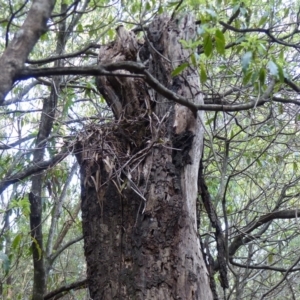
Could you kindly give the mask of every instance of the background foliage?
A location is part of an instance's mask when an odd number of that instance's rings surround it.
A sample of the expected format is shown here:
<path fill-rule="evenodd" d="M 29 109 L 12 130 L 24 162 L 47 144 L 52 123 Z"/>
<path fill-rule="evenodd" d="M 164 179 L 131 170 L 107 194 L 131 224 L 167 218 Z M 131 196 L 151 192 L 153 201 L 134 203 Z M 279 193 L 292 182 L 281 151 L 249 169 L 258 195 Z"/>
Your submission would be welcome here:
<path fill-rule="evenodd" d="M 65 67 L 75 66 L 85 68 L 96 65 L 98 48 L 115 38 L 117 26 L 122 24 L 135 32 L 142 43 L 147 25 L 157 14 L 168 13 L 176 20 L 183 13 L 194 13 L 198 26 L 198 38 L 192 41 L 182 41 L 183 46 L 193 50 L 190 59 L 172 72 L 174 76 L 179 75 L 189 64 L 198 65 L 206 108 L 205 129 L 204 173 L 207 185 L 225 235 L 229 273 L 230 288 L 224 293 L 218 283 L 218 273 L 215 274 L 219 295 L 227 299 L 297 299 L 300 266 L 298 209 L 299 205 L 299 160 L 300 84 L 299 80 L 300 18 L 299 1 L 223 0 L 150 1 L 58 0 L 48 24 L 48 31 L 44 33 L 32 52 L 26 64 L 26 68 Z M 105 122 L 112 118 L 111 112 L 96 89 L 93 76 L 59 75 L 45 76 L 17 81 L 0 108 L 0 180 L 2 184 L 12 177 L 18 179 L 2 191 L 0 202 L 0 258 L 3 264 L 0 278 L 2 299 L 30 299 L 33 282 L 31 256 L 31 242 L 29 223 L 30 205 L 28 197 L 32 178 L 19 175 L 33 165 L 35 150 L 40 146 L 35 144 L 44 111 L 44 105 L 54 94 L 57 102 L 51 132 L 44 142 L 43 161 L 50 161 L 66 144 L 71 155 L 42 173 L 42 212 L 44 249 L 39 250 L 45 254 L 48 291 L 85 279 L 85 263 L 83 254 L 80 218 L 80 195 L 77 165 L 72 154 L 72 144 L 78 133 L 88 124 Z M 32 2 L 15 0 L 0 0 L 0 53 L 4 50 L 24 21 Z M 199 228 L 206 253 L 216 258 L 214 230 L 199 198 L 200 222 Z M 64 299 L 88 299 L 87 290 L 72 290 Z"/>

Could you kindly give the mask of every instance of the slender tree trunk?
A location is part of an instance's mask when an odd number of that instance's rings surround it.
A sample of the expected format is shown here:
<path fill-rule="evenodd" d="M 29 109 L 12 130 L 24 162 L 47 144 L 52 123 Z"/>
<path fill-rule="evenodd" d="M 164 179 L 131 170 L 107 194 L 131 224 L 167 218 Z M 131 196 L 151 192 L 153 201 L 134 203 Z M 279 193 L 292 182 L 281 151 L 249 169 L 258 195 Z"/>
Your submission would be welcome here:
<path fill-rule="evenodd" d="M 32 250 L 34 270 L 34 276 L 32 296 L 32 300 L 42 300 L 46 291 L 47 272 L 49 271 L 49 266 L 47 269 L 45 264 L 44 255 L 42 223 L 42 196 L 43 190 L 42 186 L 43 178 L 43 172 L 33 175 L 32 178 L 32 184 L 31 191 L 29 195 L 30 206 L 31 210 L 30 215 L 30 224 L 32 240 Z M 51 132 L 55 116 L 58 98 L 58 92 L 62 78 L 59 76 L 54 77 L 50 95 L 48 99 L 44 100 L 41 118 L 38 135 L 36 141 L 36 148 L 33 153 L 33 163 L 37 165 L 43 160 L 47 143 L 47 139 Z M 64 20 L 60 25 L 60 30 L 57 37 L 56 53 L 60 55 L 63 51 L 65 46 L 65 37 L 64 39 L 66 24 Z M 62 13 L 66 10 L 67 5 L 62 3 L 61 8 Z M 56 61 L 54 65 L 58 67 L 62 65 L 61 61 Z"/>
<path fill-rule="evenodd" d="M 82 215 L 89 288 L 92 299 L 213 299 L 205 265 L 200 249 L 196 221 L 197 178 L 203 143 L 202 112 L 195 115 L 188 109 L 164 98 L 146 85 L 141 77 L 99 77 L 97 81 L 98 88 L 112 109 L 116 119 L 115 123 L 89 127 L 78 137 L 77 148 L 77 157 L 81 167 Z M 117 41 L 100 49 L 99 58 L 100 62 L 132 60 L 139 60 L 148 68 L 149 72 L 168 88 L 198 104 L 202 103 L 198 73 L 191 67 L 186 68 L 181 74 L 172 78 L 171 73 L 177 66 L 188 61 L 191 53 L 180 45 L 180 39 L 191 40 L 195 35 L 195 27 L 193 18 L 187 15 L 173 21 L 165 16 L 158 17 L 149 27 L 144 43 L 138 43 L 134 34 L 121 27 L 117 28 Z M 128 75 L 127 71 L 122 71 L 124 75 Z"/>
<path fill-rule="evenodd" d="M 43 178 L 43 174 L 42 172 L 32 176 L 32 180 L 31 191 L 29 195 L 30 207 L 30 223 L 32 242 L 32 249 L 34 272 L 34 276 L 32 296 L 32 300 L 39 300 L 43 299 L 44 294 L 46 291 L 46 270 L 44 262 L 44 256 L 42 224 L 42 198 L 43 190 L 42 186 Z M 50 132 L 51 132 L 56 109 L 57 97 L 53 87 L 49 98 L 43 101 L 44 102 L 38 136 L 36 142 L 36 148 L 33 154 L 33 163 L 37 165 L 43 160 L 45 149 Z"/>

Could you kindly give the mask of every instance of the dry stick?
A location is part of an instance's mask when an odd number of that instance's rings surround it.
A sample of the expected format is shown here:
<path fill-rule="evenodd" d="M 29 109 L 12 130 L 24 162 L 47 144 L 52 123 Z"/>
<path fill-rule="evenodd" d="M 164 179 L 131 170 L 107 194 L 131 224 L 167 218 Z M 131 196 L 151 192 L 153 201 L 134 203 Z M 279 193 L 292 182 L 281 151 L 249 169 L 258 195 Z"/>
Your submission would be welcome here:
<path fill-rule="evenodd" d="M 264 299 L 264 298 L 278 287 L 287 277 L 289 273 L 293 268 L 296 264 L 297 265 L 300 260 L 300 255 L 299 257 L 296 261 L 286 272 L 282 279 L 283 280 L 281 280 L 272 288 L 267 292 L 261 296 L 260 300 Z"/>
<path fill-rule="evenodd" d="M 55 243 L 52 250 L 57 251 L 64 238 L 68 232 L 71 227 L 74 222 L 75 224 L 75 220 L 81 208 L 81 202 L 78 202 L 77 207 L 76 205 L 75 210 L 72 216 L 71 214 L 71 219 L 65 222 L 60 233 L 59 234 Z"/>
<path fill-rule="evenodd" d="M 83 279 L 85 280 L 74 282 L 74 283 L 63 286 L 51 292 L 50 292 L 44 296 L 44 300 L 48 300 L 54 298 L 52 299 L 57 299 L 64 296 L 65 294 L 65 292 L 67 292 L 71 290 L 75 290 L 87 288 L 87 279 Z"/>

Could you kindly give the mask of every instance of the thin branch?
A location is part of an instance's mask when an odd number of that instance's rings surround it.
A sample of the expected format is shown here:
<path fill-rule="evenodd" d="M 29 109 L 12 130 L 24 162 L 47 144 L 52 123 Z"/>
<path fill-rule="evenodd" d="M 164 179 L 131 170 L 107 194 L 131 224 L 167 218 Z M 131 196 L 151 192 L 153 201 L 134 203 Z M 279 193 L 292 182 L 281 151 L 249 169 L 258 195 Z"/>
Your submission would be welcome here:
<path fill-rule="evenodd" d="M 51 57 L 38 60 L 32 60 L 28 59 L 26 62 L 26 63 L 31 64 L 44 64 L 52 62 L 57 60 L 70 58 L 77 57 L 82 54 L 86 53 L 89 49 L 94 48 L 100 49 L 99 48 L 101 47 L 99 45 L 92 43 L 91 43 L 84 48 L 78 51 L 71 53 L 62 55 L 54 56 Z"/>
<path fill-rule="evenodd" d="M 66 150 L 62 150 L 60 153 L 53 157 L 49 160 L 40 162 L 23 170 L 4 179 L 0 182 L 0 194 L 2 194 L 5 189 L 9 186 L 26 178 L 29 176 L 39 172 L 43 171 L 48 168 L 53 166 L 61 161 L 66 157 L 67 157 L 69 153 L 70 152 Z"/>
<path fill-rule="evenodd" d="M 6 28 L 5 43 L 5 48 L 9 47 L 8 46 L 9 40 L 9 32 L 10 26 L 13 20 L 18 13 L 27 5 L 28 1 L 29 0 L 26 0 L 16 12 L 12 12 L 12 13 L 9 20 Z"/>
<path fill-rule="evenodd" d="M 49 257 L 49 260 L 52 262 L 66 249 L 75 243 L 76 243 L 83 239 L 83 235 L 80 236 L 70 241 L 64 245 L 60 248 L 54 253 Z"/>
<path fill-rule="evenodd" d="M 2 143 L 1 141 L 0 144 L 3 144 L 1 145 L 0 146 L 0 150 L 5 150 L 10 149 L 22 143 L 35 137 L 37 136 L 35 134 L 31 134 L 14 142 L 10 144 L 6 144 L 8 145 Z"/>
<path fill-rule="evenodd" d="M 281 285 L 282 282 L 284 282 L 290 272 L 294 271 L 293 268 L 298 264 L 300 260 L 300 255 L 299 257 L 289 269 L 287 270 L 286 271 L 283 277 L 276 285 L 272 287 L 269 291 L 262 295 L 261 300 L 265 298 L 265 296 L 267 296 L 269 294 Z"/>
<path fill-rule="evenodd" d="M 284 82 L 291 88 L 298 93 L 300 93 L 300 87 L 299 87 L 294 83 L 293 82 L 286 78 L 284 78 Z"/>
<path fill-rule="evenodd" d="M 71 227 L 75 221 L 76 218 L 81 208 L 81 202 L 79 201 L 75 208 L 74 213 L 72 214 L 69 213 L 69 211 L 67 211 L 69 214 L 71 218 L 63 224 L 63 226 L 57 238 L 53 247 L 53 251 L 57 251 L 57 250 L 68 232 Z"/>
<path fill-rule="evenodd" d="M 300 99 L 286 99 L 279 97 L 273 96 L 272 100 L 275 102 L 287 104 L 289 103 L 297 105 L 300 105 Z"/>
<path fill-rule="evenodd" d="M 43 110 L 41 109 L 33 109 L 31 110 L 18 110 L 8 111 L 0 112 L 0 115 L 17 114 L 15 113 L 19 114 L 23 114 L 36 112 L 40 112 Z"/>
<path fill-rule="evenodd" d="M 62 297 L 68 292 L 71 290 L 75 290 L 88 288 L 87 287 L 87 279 L 83 279 L 85 280 L 78 281 L 61 287 L 55 290 L 50 292 L 44 296 L 44 300 L 57 299 L 61 298 Z"/>
<path fill-rule="evenodd" d="M 300 268 L 291 268 L 287 269 L 276 267 L 272 267 L 268 265 L 262 265 L 258 266 L 248 265 L 241 264 L 233 261 L 233 259 L 230 259 L 230 263 L 235 266 L 242 268 L 248 269 L 261 270 L 267 270 L 279 272 L 293 272 L 300 271 Z M 292 267 L 296 266 L 295 265 L 294 263 Z"/>
<path fill-rule="evenodd" d="M 70 9 L 74 6 L 75 6 L 81 1 L 79 0 L 75 0 L 64 12 L 56 14 L 52 14 L 51 17 L 52 18 L 60 17 L 65 16 Z"/>
<path fill-rule="evenodd" d="M 173 21 L 175 17 L 175 15 L 177 11 L 180 7 L 183 2 L 183 0 L 180 0 L 174 9 L 171 15 L 170 21 L 171 19 Z"/>
<path fill-rule="evenodd" d="M 39 84 L 40 84 L 39 81 L 36 80 L 24 87 L 20 93 L 15 97 L 10 99 L 7 99 L 4 103 L 0 103 L 0 106 L 8 106 L 8 105 L 16 103 L 21 102 L 31 101 L 31 99 L 26 99 L 25 95 L 34 87 Z"/>
<path fill-rule="evenodd" d="M 239 111 L 248 110 L 261 105 L 267 102 L 273 88 L 272 83 L 267 90 L 258 101 L 252 101 L 248 103 L 231 105 L 205 104 L 201 105 L 197 105 L 191 102 L 190 100 L 179 95 L 170 90 L 163 85 L 146 70 L 146 66 L 140 63 L 129 61 L 119 62 L 109 64 L 105 64 L 97 66 L 79 67 L 44 68 L 38 69 L 24 69 L 16 76 L 15 80 L 24 80 L 32 77 L 36 77 L 58 75 L 72 75 L 95 76 L 118 76 L 143 77 L 146 83 L 156 91 L 168 99 L 187 107 L 196 115 L 198 110 L 209 111 Z M 134 74 L 115 73 L 113 71 L 119 70 L 125 70 Z"/>
<path fill-rule="evenodd" d="M 253 32 L 264 33 L 270 38 L 272 42 L 276 42 L 277 43 L 288 47 L 292 47 L 299 50 L 300 46 L 298 46 L 300 45 L 287 43 L 274 37 L 271 33 L 271 29 L 257 28 L 248 28 L 242 29 L 234 27 L 222 21 L 218 22 L 227 29 L 228 29 L 235 32 L 242 33 L 249 33 Z"/>
<path fill-rule="evenodd" d="M 239 248 L 241 246 L 249 242 L 255 238 L 247 236 L 246 241 L 243 237 L 248 235 L 254 230 L 264 224 L 277 219 L 293 219 L 298 217 L 299 211 L 298 209 L 295 210 L 285 210 L 272 212 L 262 216 L 253 224 L 252 224 L 242 231 L 243 232 L 236 237 L 235 237 L 229 248 L 228 252 L 230 257 L 234 255 L 234 254 Z M 256 239 L 260 236 L 255 235 Z"/>

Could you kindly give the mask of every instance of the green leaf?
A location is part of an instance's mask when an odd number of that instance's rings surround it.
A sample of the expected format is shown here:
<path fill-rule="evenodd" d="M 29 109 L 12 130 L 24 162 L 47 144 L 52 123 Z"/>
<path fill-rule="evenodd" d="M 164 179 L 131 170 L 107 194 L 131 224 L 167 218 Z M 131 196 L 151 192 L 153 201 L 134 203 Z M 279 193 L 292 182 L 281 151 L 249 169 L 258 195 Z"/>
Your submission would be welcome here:
<path fill-rule="evenodd" d="M 16 250 L 19 246 L 20 242 L 22 238 L 22 234 L 18 234 L 14 239 L 15 240 L 13 240 L 11 245 L 12 249 Z"/>
<path fill-rule="evenodd" d="M 284 77 L 284 72 L 282 68 L 279 64 L 276 64 L 278 68 L 278 73 L 280 82 L 284 82 L 285 76 Z"/>
<path fill-rule="evenodd" d="M 42 256 L 42 251 L 40 247 L 38 242 L 37 241 L 34 237 L 31 237 L 32 240 L 35 245 L 38 252 L 39 258 L 40 260 Z"/>
<path fill-rule="evenodd" d="M 210 35 L 208 34 L 204 37 L 203 46 L 204 52 L 207 57 L 212 53 L 213 48 L 212 39 Z"/>
<path fill-rule="evenodd" d="M 191 61 L 193 66 L 197 66 L 197 53 L 192 53 L 191 57 Z"/>
<path fill-rule="evenodd" d="M 216 118 L 213 117 L 208 119 L 207 118 L 206 125 L 207 125 L 211 124 L 214 120 Z"/>
<path fill-rule="evenodd" d="M 110 28 L 107 32 L 107 33 L 109 37 L 109 39 L 113 40 L 112 39 L 114 38 L 115 34 L 115 30 L 111 29 Z"/>
<path fill-rule="evenodd" d="M 279 114 L 283 114 L 284 111 L 282 103 L 279 103 L 278 110 L 279 110 Z"/>
<path fill-rule="evenodd" d="M 203 64 L 201 64 L 200 69 L 200 77 L 201 83 L 205 83 L 205 82 L 207 79 L 207 74 Z"/>
<path fill-rule="evenodd" d="M 230 137 L 231 140 L 233 138 L 235 134 L 234 130 L 231 130 L 229 135 Z"/>
<path fill-rule="evenodd" d="M 283 11 L 284 11 L 284 15 L 283 18 L 285 18 L 289 15 L 290 11 L 290 7 L 286 7 Z"/>
<path fill-rule="evenodd" d="M 260 26 L 265 24 L 269 17 L 269 12 L 265 12 L 260 20 L 259 19 L 258 27 L 260 27 Z"/>
<path fill-rule="evenodd" d="M 261 92 L 261 87 L 259 83 L 258 82 L 254 82 L 253 85 L 254 91 L 257 92 Z"/>
<path fill-rule="evenodd" d="M 261 84 L 262 85 L 266 84 L 265 83 L 266 75 L 266 70 L 263 68 L 261 68 L 259 72 L 259 80 Z"/>
<path fill-rule="evenodd" d="M 180 39 L 182 40 L 179 40 L 183 47 L 185 48 L 189 48 L 189 44 L 186 40 Z"/>
<path fill-rule="evenodd" d="M 293 162 L 293 170 L 295 174 L 298 170 L 298 164 L 295 162 Z"/>
<path fill-rule="evenodd" d="M 206 11 L 212 18 L 216 18 L 217 16 L 216 12 L 212 9 L 208 8 L 204 9 L 204 11 Z"/>
<path fill-rule="evenodd" d="M 279 72 L 278 67 L 273 61 L 269 61 L 267 65 L 267 67 L 269 71 L 270 75 L 271 75 L 277 78 L 278 76 L 279 78 Z"/>
<path fill-rule="evenodd" d="M 247 11 L 244 7 L 240 6 L 240 10 L 241 14 L 245 16 L 247 13 Z"/>
<path fill-rule="evenodd" d="M 258 158 L 256 161 L 260 168 L 261 167 L 263 166 L 260 160 Z"/>
<path fill-rule="evenodd" d="M 236 10 L 239 10 L 241 6 L 242 5 L 238 4 L 234 6 L 232 12 L 232 14 L 234 14 L 238 11 Z"/>
<path fill-rule="evenodd" d="M 218 28 L 215 33 L 215 39 L 217 52 L 220 54 L 224 54 L 225 52 L 225 38 L 223 33 Z"/>
<path fill-rule="evenodd" d="M 83 32 L 83 27 L 81 23 L 80 22 L 77 26 L 77 31 L 82 32 Z"/>
<path fill-rule="evenodd" d="M 174 76 L 178 75 L 185 69 L 189 66 L 189 63 L 186 62 L 180 65 L 172 71 L 171 75 L 174 77 Z"/>
<path fill-rule="evenodd" d="M 248 84 L 248 83 L 253 76 L 252 77 L 253 73 L 254 72 L 250 71 L 248 73 L 247 71 L 245 75 L 244 73 L 243 83 L 244 85 Z"/>
<path fill-rule="evenodd" d="M 197 27 L 197 33 L 198 35 L 202 35 L 206 32 L 205 27 L 206 26 L 201 25 Z"/>
<path fill-rule="evenodd" d="M 286 61 L 285 60 L 284 56 L 284 52 L 282 49 L 279 54 L 279 60 L 282 62 Z"/>
<path fill-rule="evenodd" d="M 242 69 L 245 74 L 249 66 L 252 59 L 252 53 L 253 52 L 249 51 L 247 52 L 243 55 L 241 59 Z"/>
<path fill-rule="evenodd" d="M 269 253 L 268 258 L 268 263 L 269 265 L 273 263 L 273 255 L 274 257 L 273 253 Z"/>
<path fill-rule="evenodd" d="M 175 6 L 179 5 L 177 4 L 181 2 L 179 1 L 171 1 L 167 3 L 167 7 L 171 7 Z"/>
<path fill-rule="evenodd" d="M 2 252 L 0 252 L 0 260 L 2 260 L 3 264 L 2 264 L 4 272 L 6 273 L 4 274 L 7 274 L 10 268 L 10 266 L 11 262 L 6 254 Z"/>
<path fill-rule="evenodd" d="M 49 40 L 49 36 L 48 31 L 44 33 L 43 33 L 40 38 L 41 41 L 48 41 Z"/>
<path fill-rule="evenodd" d="M 259 73 L 260 72 L 256 71 L 254 73 L 253 71 L 251 78 L 251 82 L 252 84 L 256 83 L 259 77 Z"/>

